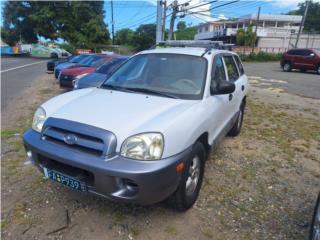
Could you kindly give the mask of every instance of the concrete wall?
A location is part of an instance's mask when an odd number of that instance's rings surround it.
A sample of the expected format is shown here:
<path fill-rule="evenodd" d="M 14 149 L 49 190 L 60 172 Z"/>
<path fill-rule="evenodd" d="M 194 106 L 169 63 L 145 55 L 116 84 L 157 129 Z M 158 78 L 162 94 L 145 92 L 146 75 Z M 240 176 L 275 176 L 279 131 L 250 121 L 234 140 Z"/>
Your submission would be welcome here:
<path fill-rule="evenodd" d="M 258 46 L 258 47 L 263 48 L 286 48 L 286 49 L 294 47 L 297 35 L 290 35 L 292 36 L 282 37 L 278 36 L 274 37 L 259 37 Z M 298 45 L 299 48 L 320 48 L 320 34 L 302 34 L 300 38 Z"/>

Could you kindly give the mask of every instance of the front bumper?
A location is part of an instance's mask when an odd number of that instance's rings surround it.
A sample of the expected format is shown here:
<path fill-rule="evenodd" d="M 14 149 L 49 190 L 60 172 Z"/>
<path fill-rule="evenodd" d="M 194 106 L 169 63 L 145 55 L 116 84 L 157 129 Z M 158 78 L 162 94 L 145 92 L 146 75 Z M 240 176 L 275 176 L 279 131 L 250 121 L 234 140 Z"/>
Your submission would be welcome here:
<path fill-rule="evenodd" d="M 27 151 L 31 151 L 34 164 L 43 172 L 43 167 L 55 170 L 85 182 L 87 185 L 88 192 L 112 199 L 144 205 L 152 204 L 163 200 L 170 196 L 177 188 L 181 176 L 181 172 L 176 173 L 176 165 L 182 162 L 186 162 L 191 153 L 191 147 L 180 153 L 171 157 L 155 161 L 140 161 L 125 158 L 116 154 L 112 157 L 106 158 L 95 156 L 74 150 L 72 150 L 60 145 L 42 140 L 40 134 L 29 128 L 22 137 Z"/>

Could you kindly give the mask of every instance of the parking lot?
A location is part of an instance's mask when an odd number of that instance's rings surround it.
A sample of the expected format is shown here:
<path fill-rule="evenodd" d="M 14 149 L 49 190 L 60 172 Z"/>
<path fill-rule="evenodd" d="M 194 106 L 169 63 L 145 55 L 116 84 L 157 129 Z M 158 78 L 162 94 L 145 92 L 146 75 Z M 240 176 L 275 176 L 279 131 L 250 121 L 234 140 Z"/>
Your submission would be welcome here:
<path fill-rule="evenodd" d="M 2 89 L 2 206 L 3 221 L 1 222 L 3 239 L 167 239 L 306 239 L 316 196 L 320 188 L 320 128 L 319 124 L 320 110 L 320 77 L 314 73 L 282 72 L 278 63 L 246 63 L 245 68 L 252 86 L 242 132 L 238 138 L 226 138 L 212 154 L 206 165 L 205 178 L 200 196 L 195 206 L 186 213 L 175 212 L 163 203 L 145 207 L 118 203 L 72 191 L 43 179 L 42 175 L 26 159 L 21 139 L 22 132 L 31 125 L 33 113 L 37 106 L 45 100 L 62 93 L 52 74 L 45 73 L 45 64 L 42 60 L 18 59 L 3 59 L 1 67 Z"/>

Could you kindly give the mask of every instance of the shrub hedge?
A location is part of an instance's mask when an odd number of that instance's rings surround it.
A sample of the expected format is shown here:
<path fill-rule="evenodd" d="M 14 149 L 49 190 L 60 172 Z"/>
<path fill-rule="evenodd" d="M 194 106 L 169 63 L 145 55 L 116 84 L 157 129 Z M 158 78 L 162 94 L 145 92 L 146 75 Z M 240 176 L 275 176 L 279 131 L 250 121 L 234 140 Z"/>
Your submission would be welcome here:
<path fill-rule="evenodd" d="M 239 53 L 239 57 L 240 57 L 242 61 L 255 61 L 259 62 L 270 61 L 280 61 L 282 57 L 283 54 L 281 53 L 274 53 L 260 52 L 258 53 L 253 53 L 247 54 Z"/>

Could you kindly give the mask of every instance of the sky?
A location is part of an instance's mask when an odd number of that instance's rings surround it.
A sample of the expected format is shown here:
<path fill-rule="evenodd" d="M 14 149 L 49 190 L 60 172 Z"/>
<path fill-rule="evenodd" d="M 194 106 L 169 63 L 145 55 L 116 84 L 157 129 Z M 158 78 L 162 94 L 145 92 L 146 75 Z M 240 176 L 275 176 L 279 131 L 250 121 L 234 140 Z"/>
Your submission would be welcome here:
<path fill-rule="evenodd" d="M 297 8 L 299 2 L 304 2 L 300 0 L 240 0 L 232 4 L 233 0 L 217 0 L 216 2 L 189 10 L 194 12 L 201 11 L 201 14 L 194 14 L 181 18 L 177 17 L 177 22 L 181 20 L 186 22 L 189 25 L 196 25 L 202 22 L 211 21 L 219 19 L 225 19 L 234 18 L 248 14 L 257 13 L 259 5 L 261 8 L 261 13 L 279 14 L 288 12 Z M 156 0 L 146 0 L 142 1 L 128 0 L 129 1 L 121 0 L 113 0 L 114 12 L 114 17 L 115 31 L 119 30 L 122 28 L 129 28 L 133 29 L 137 28 L 140 24 L 155 23 L 156 19 Z M 178 0 L 178 4 L 189 2 L 189 8 L 213 1 L 211 0 Z M 110 26 L 109 29 L 111 29 L 111 3 L 109 0 L 105 2 L 105 12 L 106 10 L 105 22 Z M 166 22 L 166 27 L 169 27 L 170 17 L 168 15 Z M 227 3 L 231 4 L 224 6 L 219 6 Z M 166 0 L 170 4 L 173 0 Z M 171 13 L 170 9 L 167 14 L 167 15 Z M 316 2 L 320 0 L 312 0 Z M 209 11 L 211 7 L 213 10 Z"/>
<path fill-rule="evenodd" d="M 177 0 L 180 5 L 187 2 L 190 4 L 185 8 L 192 8 L 192 9 L 188 11 L 197 12 L 201 11 L 201 14 L 194 14 L 186 16 L 183 18 L 178 17 L 176 23 L 179 21 L 185 21 L 188 26 L 194 26 L 207 21 L 211 21 L 219 19 L 227 19 L 234 18 L 253 13 L 257 13 L 259 5 L 261 8 L 261 13 L 280 14 L 296 9 L 299 3 L 305 0 L 239 0 L 235 3 L 231 3 L 236 0 L 216 0 L 215 2 L 208 4 L 204 4 L 207 3 L 212 2 L 212 0 Z M 141 24 L 155 23 L 156 19 L 156 0 L 145 0 L 141 1 L 133 0 L 113 0 L 115 32 L 123 28 L 130 28 L 134 30 Z M 105 0 L 105 21 L 109 27 L 109 31 L 111 32 L 111 0 Z M 169 28 L 170 16 L 166 17 L 166 28 Z M 172 0 L 167 0 L 167 6 L 174 1 Z M 171 11 L 169 8 L 166 15 L 170 15 Z M 2 15 L 0 18 L 0 25 L 2 25 Z M 0 0 L 2 8 L 4 0 Z M 231 4 L 224 6 L 219 6 L 227 3 Z M 204 5 L 204 6 L 193 8 L 198 5 Z M 312 0 L 315 1 L 320 2 L 320 0 Z M 211 10 L 210 8 L 215 8 Z"/>

